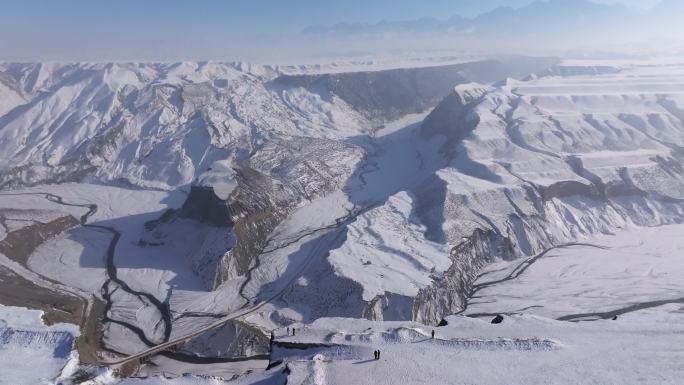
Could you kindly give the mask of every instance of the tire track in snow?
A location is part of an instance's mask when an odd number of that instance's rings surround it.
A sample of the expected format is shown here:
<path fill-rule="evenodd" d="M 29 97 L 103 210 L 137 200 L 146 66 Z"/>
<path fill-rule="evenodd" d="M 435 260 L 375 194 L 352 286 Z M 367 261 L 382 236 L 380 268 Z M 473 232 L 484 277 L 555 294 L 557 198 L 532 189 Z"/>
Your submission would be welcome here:
<path fill-rule="evenodd" d="M 670 304 L 684 304 L 684 297 L 680 298 L 667 300 L 658 300 L 638 303 L 622 308 L 605 312 L 589 313 L 585 313 L 568 315 L 557 318 L 557 320 L 564 321 L 578 322 L 583 321 L 594 321 L 604 319 L 611 319 L 618 316 L 633 312 L 658 307 Z"/>
<path fill-rule="evenodd" d="M 474 285 L 466 297 L 466 301 L 462 310 L 455 314 L 462 314 L 466 312 L 471 299 L 473 299 L 478 292 L 486 288 L 502 283 L 514 280 L 520 277 L 524 272 L 550 252 L 557 249 L 577 246 L 594 247 L 594 248 L 607 249 L 607 247 L 587 243 L 571 242 L 549 248 L 532 257 L 526 259 L 519 263 L 508 275 L 503 278 Z M 479 279 L 487 273 L 478 276 Z"/>

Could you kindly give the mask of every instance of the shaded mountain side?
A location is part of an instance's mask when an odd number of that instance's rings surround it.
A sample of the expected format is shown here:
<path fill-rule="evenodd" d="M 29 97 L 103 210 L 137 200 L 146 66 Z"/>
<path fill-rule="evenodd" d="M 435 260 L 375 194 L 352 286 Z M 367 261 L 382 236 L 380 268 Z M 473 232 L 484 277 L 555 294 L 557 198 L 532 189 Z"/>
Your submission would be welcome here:
<path fill-rule="evenodd" d="M 289 75 L 281 76 L 270 82 L 274 85 L 287 88 L 301 87 L 318 94 L 323 98 L 338 97 L 370 119 L 392 120 L 407 114 L 422 112 L 438 104 L 441 100 L 452 92 L 454 85 L 472 82 L 488 83 L 510 78 L 520 78 L 545 69 L 557 64 L 557 59 L 547 58 L 510 57 L 504 59 L 488 60 L 452 65 L 421 68 L 385 70 L 380 71 L 315 75 Z"/>
<path fill-rule="evenodd" d="M 190 193 L 178 213 L 181 218 L 193 219 L 216 227 L 231 227 L 233 223 L 228 205 L 226 202 L 218 198 L 212 187 L 192 186 Z"/>

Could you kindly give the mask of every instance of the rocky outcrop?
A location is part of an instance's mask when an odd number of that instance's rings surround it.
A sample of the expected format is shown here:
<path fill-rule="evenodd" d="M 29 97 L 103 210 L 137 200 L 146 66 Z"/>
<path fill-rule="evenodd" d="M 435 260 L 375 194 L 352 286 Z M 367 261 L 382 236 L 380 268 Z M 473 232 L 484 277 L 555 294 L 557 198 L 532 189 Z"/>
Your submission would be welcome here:
<path fill-rule="evenodd" d="M 200 357 L 225 358 L 247 357 L 268 354 L 269 350 L 269 340 L 261 331 L 253 329 L 243 324 L 230 322 L 220 327 L 206 332 L 184 343 L 180 352 L 200 356 Z"/>
<path fill-rule="evenodd" d="M 387 294 L 377 296 L 368 302 L 364 310 L 363 317 L 370 320 L 381 321 L 403 321 L 413 319 L 412 310 L 414 299 L 408 296 L 399 295 L 394 293 L 385 293 Z"/>
<path fill-rule="evenodd" d="M 228 199 L 228 207 L 234 223 L 233 232 L 237 242 L 234 248 L 224 256 L 217 271 L 215 282 L 216 288 L 228 279 L 243 276 L 258 263 L 258 257 L 268 245 L 269 235 L 291 211 L 303 202 L 319 198 L 341 187 L 353 172 L 357 163 L 362 159 L 364 152 L 359 146 L 330 140 L 310 138 L 292 138 L 288 140 L 270 142 L 251 158 L 248 164 L 238 169 L 235 178 L 239 186 Z"/>
<path fill-rule="evenodd" d="M 256 258 L 263 250 L 267 244 L 268 236 L 286 215 L 288 208 L 286 203 L 277 199 L 272 179 L 251 168 L 246 167 L 239 169 L 236 175 L 238 187 L 228 200 L 229 211 L 233 220 L 233 231 L 236 241 L 235 247 L 223 257 L 218 266 L 214 282 L 214 287 L 218 287 L 226 280 L 245 275 L 253 265 L 257 262 Z"/>
<path fill-rule="evenodd" d="M 199 186 L 192 186 L 189 194 L 178 213 L 179 218 L 193 219 L 199 222 L 218 227 L 229 227 L 233 225 L 229 207 L 227 202 L 218 198 L 211 187 Z"/>
<path fill-rule="evenodd" d="M 24 265 L 27 263 L 29 257 L 37 247 L 47 240 L 56 236 L 71 228 L 79 225 L 79 221 L 71 215 L 67 215 L 53 220 L 46 223 L 37 223 L 9 232 L 6 236 L 0 243 L 0 252 L 11 259 Z"/>
<path fill-rule="evenodd" d="M 505 238 L 491 230 L 477 229 L 469 238 L 453 248 L 450 256 L 453 262 L 450 268 L 444 273 L 442 278 L 435 282 L 432 286 L 422 289 L 413 301 L 413 320 L 427 324 L 438 324 L 445 316 L 460 312 L 464 307 L 470 288 L 481 268 L 498 258 L 507 258 L 515 254 L 509 239 Z"/>

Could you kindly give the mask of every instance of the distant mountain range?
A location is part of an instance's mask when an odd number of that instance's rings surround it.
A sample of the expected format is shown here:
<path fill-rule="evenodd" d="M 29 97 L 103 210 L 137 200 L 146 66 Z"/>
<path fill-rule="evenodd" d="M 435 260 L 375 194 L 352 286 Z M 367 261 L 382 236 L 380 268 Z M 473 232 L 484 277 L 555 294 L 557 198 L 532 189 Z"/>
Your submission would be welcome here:
<path fill-rule="evenodd" d="M 430 17 L 403 21 L 382 21 L 374 24 L 362 23 L 339 23 L 329 26 L 317 25 L 306 28 L 301 32 L 304 36 L 321 38 L 388 37 L 396 36 L 417 37 L 433 36 L 442 37 L 467 37 L 477 39 L 494 39 L 508 41 L 522 39 L 538 40 L 543 43 L 554 39 L 571 37 L 577 39 L 582 39 L 590 43 L 596 38 L 604 42 L 624 42 L 659 37 L 667 38 L 672 35 L 671 31 L 683 31 L 677 16 L 684 14 L 684 3 L 680 1 L 666 0 L 648 11 L 636 11 L 622 5 L 597 3 L 585 0 L 549 0 L 536 2 L 519 8 L 501 7 L 473 18 L 454 16 L 447 19 L 438 19 Z"/>

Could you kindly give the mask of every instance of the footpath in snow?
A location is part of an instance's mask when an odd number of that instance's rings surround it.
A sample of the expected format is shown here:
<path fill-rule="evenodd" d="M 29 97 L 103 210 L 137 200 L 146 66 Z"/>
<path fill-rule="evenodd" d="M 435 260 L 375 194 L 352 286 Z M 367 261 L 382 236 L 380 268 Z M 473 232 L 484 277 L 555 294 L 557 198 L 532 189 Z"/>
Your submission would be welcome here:
<path fill-rule="evenodd" d="M 279 330 L 272 359 L 284 362 L 274 370 L 289 372 L 287 384 L 388 384 L 570 384 L 585 383 L 608 384 L 634 384 L 638 383 L 679 384 L 684 376 L 682 344 L 684 340 L 684 305 L 668 305 L 663 307 L 631 313 L 614 320 L 575 323 L 552 320 L 529 315 L 505 317 L 501 324 L 493 324 L 488 320 L 454 316 L 447 318 L 448 326 L 434 328 L 412 323 L 387 322 L 383 323 L 346 319 L 323 319 L 298 329 L 295 337 L 285 335 L 286 330 Z M 381 350 L 381 360 L 374 360 L 373 350 Z M 435 330 L 435 339 L 431 338 L 431 330 Z"/>

